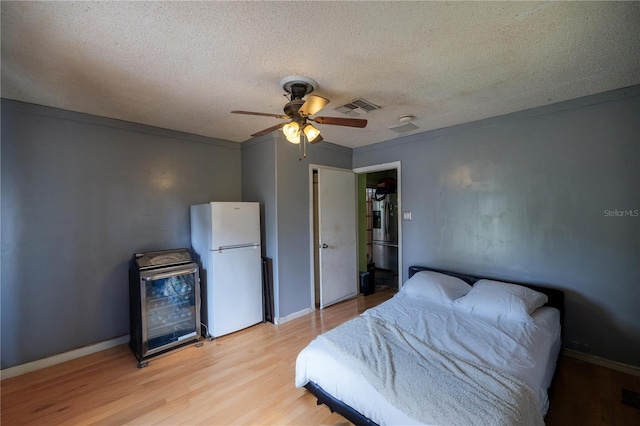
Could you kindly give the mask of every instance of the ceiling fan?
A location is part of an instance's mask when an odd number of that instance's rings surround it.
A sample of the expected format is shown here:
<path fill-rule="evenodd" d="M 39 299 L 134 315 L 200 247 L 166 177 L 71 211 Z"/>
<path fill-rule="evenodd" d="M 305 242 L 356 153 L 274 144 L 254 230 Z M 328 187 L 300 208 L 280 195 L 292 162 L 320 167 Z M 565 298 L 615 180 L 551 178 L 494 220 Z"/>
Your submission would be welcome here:
<path fill-rule="evenodd" d="M 290 121 L 275 125 L 251 135 L 253 137 L 265 135 L 275 130 L 282 128 L 287 140 L 294 144 L 300 144 L 304 139 L 313 145 L 323 140 L 319 130 L 308 121 L 312 121 L 319 124 L 323 124 L 363 128 L 367 125 L 367 120 L 354 118 L 322 117 L 312 117 L 331 101 L 323 97 L 311 94 L 305 101 L 303 98 L 313 92 L 318 86 L 314 80 L 300 76 L 285 77 L 280 83 L 281 87 L 290 95 L 289 101 L 284 108 L 285 115 L 235 110 L 230 113 L 273 117 Z"/>

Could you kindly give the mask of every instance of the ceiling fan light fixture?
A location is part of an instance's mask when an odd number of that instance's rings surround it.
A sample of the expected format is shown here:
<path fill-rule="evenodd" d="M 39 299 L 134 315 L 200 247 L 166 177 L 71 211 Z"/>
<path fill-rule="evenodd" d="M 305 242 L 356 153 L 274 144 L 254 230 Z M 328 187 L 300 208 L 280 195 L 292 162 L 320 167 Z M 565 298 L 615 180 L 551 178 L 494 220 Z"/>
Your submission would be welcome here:
<path fill-rule="evenodd" d="M 295 144 L 300 144 L 300 127 L 298 123 L 294 121 L 291 122 L 284 125 L 282 129 L 285 136 L 290 143 Z"/>
<path fill-rule="evenodd" d="M 331 101 L 321 96 L 311 94 L 319 87 L 314 80 L 300 76 L 291 76 L 283 79 L 280 83 L 282 89 L 289 94 L 287 104 L 283 107 L 284 115 L 240 110 L 233 110 L 232 113 L 276 118 L 286 120 L 287 122 L 269 127 L 251 135 L 253 137 L 258 137 L 266 135 L 278 129 L 282 129 L 284 135 L 289 142 L 298 146 L 300 155 L 299 159 L 306 157 L 306 143 L 313 144 L 322 142 L 324 139 L 319 130 L 307 121 L 323 124 L 360 128 L 364 128 L 367 124 L 367 120 L 358 118 L 348 118 L 315 116 Z M 364 108 L 377 109 L 378 107 L 359 98 L 352 102 L 354 108 Z"/>
<path fill-rule="evenodd" d="M 312 125 L 310 124 L 306 124 L 303 130 L 305 135 L 306 135 L 307 139 L 310 143 L 313 143 L 318 136 L 320 135 L 320 131 Z"/>

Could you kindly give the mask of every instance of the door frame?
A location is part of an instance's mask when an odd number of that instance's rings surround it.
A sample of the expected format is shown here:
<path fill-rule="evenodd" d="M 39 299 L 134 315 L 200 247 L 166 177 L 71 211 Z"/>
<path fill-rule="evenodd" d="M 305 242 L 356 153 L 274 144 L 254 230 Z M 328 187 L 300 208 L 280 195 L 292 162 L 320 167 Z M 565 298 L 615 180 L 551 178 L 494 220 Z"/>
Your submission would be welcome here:
<path fill-rule="evenodd" d="M 313 186 L 313 172 L 320 169 L 356 172 L 351 169 L 328 166 L 309 163 L 309 232 L 310 262 L 310 288 L 311 298 L 310 311 L 312 312 L 316 310 L 315 286 L 315 270 L 316 266 L 314 256 L 314 217 Z M 356 217 L 356 242 L 357 240 L 357 225 L 358 221 L 357 200 L 357 179 L 356 177 L 353 192 L 356 202 L 356 209 L 355 213 Z M 354 284 L 356 293 L 356 297 L 359 293 L 358 288 L 358 262 L 356 261 L 356 267 L 354 271 Z M 358 250 L 359 250 L 358 244 L 356 244 L 356 260 L 358 259 L 359 254 Z"/>
<path fill-rule="evenodd" d="M 402 238 L 402 223 L 403 221 L 401 216 L 402 212 L 401 179 L 401 161 L 393 161 L 395 162 L 390 162 L 355 168 L 352 171 L 358 175 L 395 169 L 396 170 L 397 192 L 397 212 L 399 213 L 397 217 L 398 224 L 398 290 L 402 289 L 403 281 L 403 270 L 402 253 L 403 249 Z M 358 251 L 360 248 L 358 243 L 358 245 Z"/>

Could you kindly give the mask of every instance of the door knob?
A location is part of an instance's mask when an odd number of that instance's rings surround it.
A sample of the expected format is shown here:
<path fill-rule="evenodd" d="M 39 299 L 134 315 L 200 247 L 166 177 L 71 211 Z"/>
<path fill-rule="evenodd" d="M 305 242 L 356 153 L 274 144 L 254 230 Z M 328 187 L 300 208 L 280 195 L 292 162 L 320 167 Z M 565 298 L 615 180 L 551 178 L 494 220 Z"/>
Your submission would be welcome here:
<path fill-rule="evenodd" d="M 327 244 L 323 244 L 322 243 L 321 248 L 325 249 L 329 247 L 328 246 Z"/>

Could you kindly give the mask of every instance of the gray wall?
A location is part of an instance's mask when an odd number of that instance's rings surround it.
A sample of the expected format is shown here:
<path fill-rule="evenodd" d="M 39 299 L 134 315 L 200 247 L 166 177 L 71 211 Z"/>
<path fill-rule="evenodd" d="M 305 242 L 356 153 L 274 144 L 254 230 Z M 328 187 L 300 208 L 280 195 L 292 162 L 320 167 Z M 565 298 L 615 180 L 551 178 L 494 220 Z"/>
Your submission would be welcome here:
<path fill-rule="evenodd" d="M 278 255 L 280 260 L 279 285 L 279 317 L 283 317 L 311 307 L 311 279 L 310 200 L 310 171 L 309 164 L 351 169 L 352 159 L 352 150 L 325 142 L 308 146 L 306 159 L 299 161 L 298 147 L 289 143 L 278 131 L 277 146 L 277 181 L 278 239 Z"/>
<path fill-rule="evenodd" d="M 274 293 L 277 293 L 278 269 L 274 266 L 278 265 L 278 244 L 276 198 L 276 181 L 275 177 L 276 163 L 276 142 L 273 135 L 266 135 L 259 138 L 255 138 L 242 144 L 242 201 L 259 202 L 261 211 L 261 231 L 262 255 L 272 258 L 273 264 L 273 275 Z M 278 299 L 274 297 L 274 316 L 278 311 Z"/>
<path fill-rule="evenodd" d="M 243 200 L 264 202 L 265 217 L 263 246 L 266 250 L 266 255 L 273 259 L 274 277 L 274 293 L 275 317 L 279 319 L 311 307 L 309 184 L 309 176 L 310 164 L 329 166 L 350 169 L 352 161 L 352 150 L 325 142 L 307 147 L 307 158 L 299 160 L 298 146 L 288 143 L 280 131 L 243 143 L 242 157 L 243 177 L 242 188 Z"/>
<path fill-rule="evenodd" d="M 325 142 L 309 148 L 308 159 L 298 162 L 298 151 L 277 134 L 243 144 L 242 154 L 237 144 L 2 99 L 1 261 L 2 369 L 127 334 L 128 330 L 127 262 L 135 251 L 190 246 L 188 205 L 210 201 L 260 201 L 263 205 L 264 254 L 277 260 L 276 317 L 281 318 L 308 308 L 311 299 L 309 237 L 309 163 L 348 168 L 402 160 L 403 209 L 413 211 L 413 221 L 403 223 L 403 266 L 423 264 L 516 280 L 536 282 L 563 288 L 567 295 L 566 347 L 577 341 L 588 344 L 591 354 L 640 366 L 640 217 L 607 215 L 605 211 L 640 209 L 640 89 L 636 87 L 381 143 L 352 151 Z"/>
<path fill-rule="evenodd" d="M 393 161 L 401 161 L 403 211 L 412 211 L 412 221 L 403 223 L 403 271 L 413 263 L 521 281 L 541 283 L 564 289 L 566 294 L 565 347 L 588 352 L 594 355 L 636 366 L 640 365 L 640 154 L 640 88 L 636 86 L 495 118 L 420 134 L 354 150 L 354 168 Z M 613 216 L 616 209 L 623 216 Z"/>
<path fill-rule="evenodd" d="M 129 334 L 128 293 L 128 262 L 134 252 L 140 251 L 190 246 L 189 205 L 210 201 L 237 201 L 241 199 L 240 152 L 239 144 L 2 99 L 1 218 L 1 295 L 2 369 L 124 335 Z"/>

